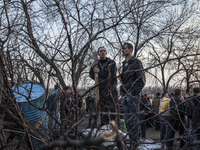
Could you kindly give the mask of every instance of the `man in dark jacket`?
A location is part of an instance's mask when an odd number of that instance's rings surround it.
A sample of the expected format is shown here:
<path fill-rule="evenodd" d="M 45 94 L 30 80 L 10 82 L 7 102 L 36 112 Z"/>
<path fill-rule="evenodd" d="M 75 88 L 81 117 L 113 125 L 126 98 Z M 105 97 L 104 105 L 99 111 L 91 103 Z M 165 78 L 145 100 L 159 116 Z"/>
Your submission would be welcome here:
<path fill-rule="evenodd" d="M 156 116 L 158 114 L 159 110 L 159 102 L 161 98 L 160 96 L 161 94 L 162 93 L 158 92 L 157 91 L 156 96 L 153 100 L 152 103 L 152 105 Z M 160 121 L 159 116 L 155 117 L 154 120 L 155 129 L 157 132 L 160 128 Z"/>
<path fill-rule="evenodd" d="M 115 61 L 110 59 L 111 58 L 106 57 L 107 53 L 105 47 L 99 47 L 98 50 L 98 54 L 100 58 L 100 59 L 93 62 L 91 66 L 90 72 L 90 76 L 93 80 L 94 78 L 94 73 L 98 73 L 99 83 L 100 83 L 99 88 L 99 96 L 100 108 L 101 112 L 116 112 L 118 95 L 116 88 L 117 82 L 117 78 L 115 78 L 117 69 Z M 109 116 L 107 115 L 101 115 L 101 126 L 108 124 L 110 119 L 113 120 L 115 120 L 115 115 L 111 115 L 109 120 Z"/>
<path fill-rule="evenodd" d="M 200 95 L 200 89 L 198 87 L 194 87 L 196 88 L 193 88 L 193 92 L 195 94 L 187 99 L 189 99 L 193 101 L 194 105 L 195 108 L 200 102 L 200 98 L 199 93 Z"/>
<path fill-rule="evenodd" d="M 185 117 L 183 112 L 182 109 L 183 107 L 181 103 L 182 103 L 181 97 L 182 95 L 182 93 L 180 89 L 176 89 L 175 92 L 175 96 L 171 98 L 170 103 L 170 119 L 172 128 L 169 128 L 169 132 L 168 132 L 166 145 L 168 149 L 172 149 L 173 147 L 173 141 L 175 140 L 173 140 L 175 133 L 175 131 L 179 130 L 179 136 L 182 136 L 184 134 L 184 128 L 183 124 L 184 120 Z M 183 137 L 182 137 L 180 143 L 180 148 L 182 148 L 183 147 L 185 143 Z"/>
<path fill-rule="evenodd" d="M 192 131 L 192 126 L 193 112 L 197 105 L 200 103 L 200 99 L 199 95 L 200 89 L 198 87 L 194 87 L 196 88 L 193 88 L 193 95 L 189 97 L 185 98 L 184 109 L 184 113 L 186 114 L 187 120 L 185 122 L 185 133 L 188 141 L 193 141 L 195 140 L 194 136 L 195 137 Z M 193 114 L 196 115 L 198 114 Z M 195 118 L 197 118 L 196 116 Z"/>
<path fill-rule="evenodd" d="M 121 80 L 122 84 L 120 88 L 120 92 L 122 97 L 123 103 L 123 110 L 125 114 L 125 116 L 126 123 L 130 134 L 129 133 L 130 142 L 136 145 L 137 145 L 139 138 L 139 126 L 134 126 L 139 123 L 139 115 L 137 114 L 140 110 L 139 106 L 140 106 L 142 88 L 144 87 L 146 81 L 144 72 L 142 71 L 143 67 L 141 61 L 138 59 L 132 56 L 133 48 L 132 44 L 128 43 L 124 43 L 123 47 L 122 48 L 123 55 L 125 56 L 125 61 L 123 61 L 123 67 L 122 71 Z M 126 114 L 131 113 L 134 114 L 131 116 Z"/>
<path fill-rule="evenodd" d="M 197 105 L 194 110 L 193 112 L 192 121 L 192 126 L 193 132 L 194 130 L 197 137 L 199 141 L 200 140 L 200 103 L 198 104 Z M 200 150 L 200 145 L 199 148 Z"/>
<path fill-rule="evenodd" d="M 70 104 L 71 103 L 70 100 L 71 100 L 70 97 L 73 91 L 72 88 L 68 87 L 70 86 L 67 86 L 63 87 L 63 93 L 61 94 L 60 103 L 60 112 L 61 128 L 60 127 L 61 134 L 62 134 L 66 132 L 68 128 L 66 127 L 69 127 L 69 123 L 68 119 L 69 120 Z"/>
<path fill-rule="evenodd" d="M 192 140 L 195 141 L 195 139 L 198 140 L 200 140 L 200 89 L 198 87 L 194 87 L 196 88 L 193 88 L 193 93 L 195 94 L 191 97 L 195 108 L 191 111 L 193 111 L 192 116 L 191 127 L 192 125 L 192 131 L 194 131 L 195 135 L 194 137 L 196 138 Z M 200 150 L 200 145 L 198 145 L 196 149 L 197 150 L 197 149 Z"/>
<path fill-rule="evenodd" d="M 58 84 L 55 84 L 54 89 L 55 90 L 51 92 L 48 97 L 47 102 L 47 108 L 49 112 L 53 115 L 56 115 L 59 120 L 60 113 L 59 110 L 59 94 L 60 88 Z M 48 122 L 49 126 L 51 126 L 55 124 L 55 122 L 53 118 L 49 115 L 48 114 L 49 119 Z"/>
<path fill-rule="evenodd" d="M 92 121 L 94 118 L 94 116 L 92 116 L 92 113 L 96 111 L 96 106 L 95 93 L 91 98 L 90 96 L 89 103 L 89 109 L 88 107 L 90 115 L 88 122 L 88 127 L 86 128 L 90 128 L 92 125 Z M 95 125 L 96 127 L 96 122 Z"/>

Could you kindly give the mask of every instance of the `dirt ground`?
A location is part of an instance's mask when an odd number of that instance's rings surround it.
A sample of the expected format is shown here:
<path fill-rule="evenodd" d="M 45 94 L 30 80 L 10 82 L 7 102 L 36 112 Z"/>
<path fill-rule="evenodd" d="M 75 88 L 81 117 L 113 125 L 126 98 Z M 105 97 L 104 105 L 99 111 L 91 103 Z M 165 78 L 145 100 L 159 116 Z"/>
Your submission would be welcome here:
<path fill-rule="evenodd" d="M 146 127 L 146 139 L 151 139 L 158 143 L 160 142 L 160 131 L 156 131 L 153 127 Z M 85 121 L 81 123 L 79 127 L 79 131 L 83 130 L 81 129 L 85 129 L 87 128 L 87 124 L 88 120 L 85 120 Z M 176 140 L 174 140 L 174 145 L 173 150 L 178 150 L 179 148 L 178 141 Z M 165 147 L 163 147 L 159 150 L 161 150 L 165 149 Z"/>
<path fill-rule="evenodd" d="M 146 138 L 149 138 L 155 141 L 156 142 L 160 142 L 160 131 L 156 131 L 154 128 L 150 127 L 146 129 Z M 174 145 L 173 150 L 175 150 L 179 149 L 178 141 L 176 140 L 174 140 Z M 161 149 L 165 149 L 165 147 L 164 147 Z"/>

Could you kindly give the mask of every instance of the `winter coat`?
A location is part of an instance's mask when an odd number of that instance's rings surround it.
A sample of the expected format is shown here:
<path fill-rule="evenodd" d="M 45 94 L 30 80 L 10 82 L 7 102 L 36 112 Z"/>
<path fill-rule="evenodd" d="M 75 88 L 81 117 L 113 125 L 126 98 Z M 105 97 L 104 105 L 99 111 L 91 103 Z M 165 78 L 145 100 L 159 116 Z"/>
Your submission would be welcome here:
<path fill-rule="evenodd" d="M 102 66 L 100 59 L 99 61 L 98 59 L 98 67 L 100 70 L 100 72 L 98 74 L 99 82 L 103 81 L 104 80 L 105 80 L 105 81 L 99 85 L 99 90 L 103 90 L 111 88 L 116 88 L 117 82 L 117 78 L 113 78 L 116 76 L 117 69 L 115 61 L 110 59 L 111 58 L 107 58 L 106 64 L 105 62 Z M 89 73 L 91 78 L 94 79 L 94 75 L 93 68 L 91 68 Z M 109 80 L 106 80 L 105 79 L 108 79 L 109 77 Z"/>
<path fill-rule="evenodd" d="M 200 96 L 197 96 L 197 94 L 194 94 L 194 95 L 188 98 L 189 99 L 193 101 L 195 108 L 200 102 Z"/>
<path fill-rule="evenodd" d="M 140 103 L 140 111 L 144 111 L 142 110 L 147 111 L 148 111 L 147 104 L 148 104 L 147 99 L 145 96 L 143 96 L 142 101 L 142 103 Z"/>
<path fill-rule="evenodd" d="M 138 95 L 141 91 L 142 89 L 145 85 L 146 81 L 144 71 L 141 71 L 143 68 L 142 64 L 140 60 L 134 57 L 133 57 L 127 61 L 124 61 L 123 64 L 123 68 L 121 78 L 122 86 L 121 84 L 120 90 L 121 94 L 125 94 L 126 92 L 127 91 L 134 96 L 134 95 Z"/>
<path fill-rule="evenodd" d="M 195 134 L 196 133 L 198 135 L 200 135 L 200 129 L 196 129 L 199 128 L 200 124 L 200 102 L 194 109 L 192 117 L 192 126 L 193 130 L 196 130 Z"/>
<path fill-rule="evenodd" d="M 152 102 L 152 106 L 156 114 L 158 114 L 159 110 L 159 102 L 161 98 L 159 97 L 155 97 Z"/>
<path fill-rule="evenodd" d="M 86 99 L 86 104 L 87 102 L 86 106 L 87 104 L 87 112 L 90 112 L 92 110 L 96 110 L 96 102 L 95 97 L 88 96 Z"/>
<path fill-rule="evenodd" d="M 184 119 L 184 114 L 182 110 L 183 108 L 183 104 L 180 105 L 181 102 L 182 104 L 182 101 L 179 96 L 177 96 L 175 95 L 172 99 L 171 97 L 170 104 L 170 113 L 171 119 L 178 120 L 182 119 L 181 120 L 183 121 Z M 179 116 L 180 114 L 180 117 Z"/>
<path fill-rule="evenodd" d="M 168 98 L 164 97 L 160 104 L 159 111 L 159 112 L 166 115 L 170 115 L 170 110 L 168 110 L 170 107 L 170 98 Z M 166 112 L 166 110 L 167 110 L 167 111 Z M 164 113 L 162 113 L 162 112 L 163 112 Z"/>
<path fill-rule="evenodd" d="M 49 94 L 49 96 L 47 100 L 47 108 L 50 112 L 55 111 L 56 111 L 57 106 L 58 108 L 59 100 L 59 95 L 58 91 L 55 90 L 53 91 Z"/>
<path fill-rule="evenodd" d="M 74 99 L 72 94 L 67 95 L 66 93 L 62 93 L 60 97 L 60 101 L 61 101 L 60 105 L 60 109 L 61 113 L 62 111 L 66 113 L 64 114 L 68 114 L 69 111 L 70 113 L 71 107 L 72 109 L 74 105 L 71 104 L 74 103 L 75 103 L 75 99 Z"/>
<path fill-rule="evenodd" d="M 89 107 L 90 112 L 92 109 L 93 111 L 96 110 L 96 101 L 94 97 L 93 96 L 90 100 L 90 109 Z"/>

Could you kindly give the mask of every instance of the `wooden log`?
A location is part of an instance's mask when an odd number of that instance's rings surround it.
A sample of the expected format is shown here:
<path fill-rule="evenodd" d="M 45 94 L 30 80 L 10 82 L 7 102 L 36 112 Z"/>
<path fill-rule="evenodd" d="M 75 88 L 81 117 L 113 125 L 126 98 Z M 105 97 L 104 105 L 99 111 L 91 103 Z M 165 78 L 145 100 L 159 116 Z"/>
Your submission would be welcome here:
<path fill-rule="evenodd" d="M 96 115 L 97 119 L 96 117 L 97 123 L 97 127 L 98 129 L 101 125 L 101 120 L 99 112 L 100 110 L 99 94 L 99 87 L 98 85 L 95 89 L 96 96 L 95 94 L 96 98 L 95 96 L 96 102 L 96 109 L 97 117 Z M 99 82 L 98 75 L 98 73 L 95 73 L 95 84 L 96 86 Z M 97 52 L 94 52 L 94 61 L 97 60 Z M 94 68 L 97 67 L 96 65 Z"/>

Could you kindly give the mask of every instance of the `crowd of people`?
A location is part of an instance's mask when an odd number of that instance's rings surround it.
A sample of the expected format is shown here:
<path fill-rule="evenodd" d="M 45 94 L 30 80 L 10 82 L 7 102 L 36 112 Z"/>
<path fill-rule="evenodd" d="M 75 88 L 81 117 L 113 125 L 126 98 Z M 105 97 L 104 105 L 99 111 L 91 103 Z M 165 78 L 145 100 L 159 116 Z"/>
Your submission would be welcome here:
<path fill-rule="evenodd" d="M 157 131 L 160 131 L 160 140 L 163 145 L 166 149 L 173 149 L 175 136 L 175 133 L 179 134 L 178 139 L 180 144 L 180 148 L 183 148 L 187 142 L 191 142 L 200 140 L 200 89 L 196 86 L 193 90 L 193 95 L 188 93 L 183 96 L 181 89 L 175 89 L 173 93 L 165 92 L 161 95 L 160 91 L 155 94 L 155 98 L 153 98 L 152 103 L 147 99 L 153 96 L 144 94 L 142 101 L 145 105 L 139 110 L 147 112 L 140 115 L 140 120 L 142 123 L 140 124 L 141 130 L 141 136 L 140 141 L 145 141 L 142 139 L 146 138 L 146 134 L 145 127 L 150 121 L 152 127 Z M 192 146 L 186 145 L 192 149 L 199 150 L 198 144 L 194 145 L 196 146 Z M 148 120 L 148 122 L 144 123 L 143 120 Z"/>
<path fill-rule="evenodd" d="M 96 106 L 99 101 L 100 108 L 100 112 L 101 126 L 109 124 L 109 120 L 116 120 L 116 116 L 120 105 L 121 107 L 120 112 L 122 113 L 121 118 L 125 119 L 125 123 L 131 144 L 135 147 L 137 147 L 139 143 L 144 141 L 146 137 L 146 126 L 153 126 L 157 132 L 160 130 L 160 141 L 170 150 L 173 146 L 174 137 L 176 131 L 179 131 L 180 139 L 180 145 L 181 149 L 185 145 L 186 141 L 192 141 L 195 139 L 200 139 L 199 135 L 200 129 L 199 130 L 200 118 L 200 103 L 199 105 L 200 96 L 199 88 L 194 88 L 193 92 L 193 96 L 188 96 L 183 97 L 180 89 L 176 89 L 173 93 L 164 92 L 161 98 L 161 93 L 157 92 L 154 98 L 154 94 L 147 95 L 147 94 L 142 95 L 142 90 L 145 85 L 146 81 L 143 65 L 139 59 L 133 56 L 133 46 L 129 43 L 124 43 L 122 47 L 122 52 L 125 58 L 122 64 L 121 73 L 120 71 L 119 79 L 121 83 L 120 89 L 120 93 L 117 92 L 117 76 L 116 78 L 117 69 L 115 61 L 107 57 L 107 51 L 105 47 L 99 47 L 98 50 L 99 60 L 95 60 L 91 65 L 89 75 L 91 79 L 95 79 L 95 73 L 98 77 L 99 99 L 97 103 L 95 97 L 95 93 L 89 95 L 84 101 L 79 97 L 78 103 L 79 113 L 81 113 L 84 106 L 85 108 L 85 113 L 90 114 L 88 122 L 88 128 L 92 127 L 92 120 L 94 120 L 94 127 L 96 125 L 94 113 L 96 110 Z M 49 96 L 47 102 L 47 109 L 55 116 L 58 106 L 58 99 L 60 99 L 60 110 L 64 110 L 65 113 L 60 114 L 61 118 L 66 118 L 72 111 L 75 103 L 73 87 L 63 87 L 62 94 L 58 97 L 60 88 L 56 83 L 55 89 Z M 48 122 L 50 126 L 54 124 L 51 114 Z M 68 120 L 72 120 L 76 117 L 73 117 Z M 148 119 L 148 122 L 143 121 Z M 119 94 L 121 98 L 118 98 Z"/>

